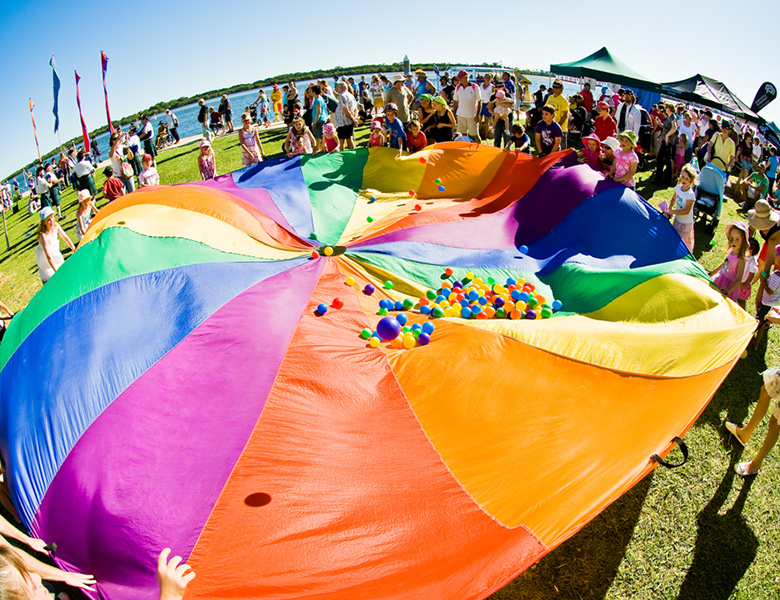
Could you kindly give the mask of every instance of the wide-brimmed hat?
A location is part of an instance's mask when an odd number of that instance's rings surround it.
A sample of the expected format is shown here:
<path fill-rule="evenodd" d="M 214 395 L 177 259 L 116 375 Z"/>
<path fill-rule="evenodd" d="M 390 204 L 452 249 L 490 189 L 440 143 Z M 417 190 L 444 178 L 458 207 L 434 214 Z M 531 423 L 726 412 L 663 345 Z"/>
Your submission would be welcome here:
<path fill-rule="evenodd" d="M 747 224 L 742 221 L 737 221 L 737 222 L 730 224 L 726 227 L 726 236 L 728 237 L 732 229 L 736 228 L 740 229 L 743 233 L 746 240 L 749 236 L 749 229 Z"/>
<path fill-rule="evenodd" d="M 41 221 L 43 221 L 50 216 L 54 214 L 54 210 L 49 206 L 45 206 L 40 209 L 39 213 L 40 215 Z"/>
<path fill-rule="evenodd" d="M 601 140 L 594 134 L 590 134 L 582 138 L 582 142 L 584 147 L 587 147 L 587 140 L 591 140 L 595 141 L 598 145 L 601 145 Z"/>
<path fill-rule="evenodd" d="M 83 202 L 92 199 L 92 197 L 88 189 L 83 189 L 85 190 L 80 190 L 78 193 L 78 200 L 79 202 Z"/>
<path fill-rule="evenodd" d="M 613 150 L 613 152 L 620 148 L 620 143 L 615 137 L 609 136 L 605 140 L 601 142 L 602 146 L 605 146 Z"/>
<path fill-rule="evenodd" d="M 422 69 L 418 69 L 413 73 L 416 75 L 425 75 L 425 71 L 422 70 Z"/>
<path fill-rule="evenodd" d="M 755 208 L 748 211 L 748 223 L 755 229 L 761 231 L 770 229 L 780 221 L 780 213 L 774 211 L 768 201 L 761 199 L 755 203 Z"/>
<path fill-rule="evenodd" d="M 394 76 L 393 81 L 394 83 L 398 82 L 402 82 L 402 84 L 405 80 L 405 78 L 404 76 L 399 74 Z"/>
<path fill-rule="evenodd" d="M 622 137 L 626 139 L 630 142 L 633 147 L 636 147 L 637 143 L 637 137 L 636 133 L 632 130 L 627 130 L 618 134 L 618 138 Z"/>

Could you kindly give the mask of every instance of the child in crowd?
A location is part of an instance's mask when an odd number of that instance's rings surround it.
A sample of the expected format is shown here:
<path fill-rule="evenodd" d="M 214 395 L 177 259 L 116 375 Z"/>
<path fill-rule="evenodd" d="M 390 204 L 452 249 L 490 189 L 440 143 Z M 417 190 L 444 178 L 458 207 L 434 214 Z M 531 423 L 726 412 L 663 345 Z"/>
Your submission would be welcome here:
<path fill-rule="evenodd" d="M 427 139 L 425 135 L 421 130 L 421 124 L 416 120 L 412 120 L 409 125 L 409 131 L 406 139 L 410 154 L 421 150 L 427 146 Z"/>
<path fill-rule="evenodd" d="M 242 116 L 242 128 L 238 131 L 239 141 L 242 151 L 242 165 L 246 167 L 261 162 L 265 157 L 263 148 L 260 140 L 258 131 L 251 122 L 251 115 L 245 112 Z"/>
<path fill-rule="evenodd" d="M 674 178 L 678 177 L 682 168 L 683 164 L 685 164 L 685 158 L 688 147 L 688 136 L 683 132 L 678 138 L 677 144 L 675 150 L 674 166 L 673 175 Z"/>
<path fill-rule="evenodd" d="M 36 249 L 36 261 L 39 269 L 41 280 L 45 284 L 64 262 L 59 246 L 59 238 L 66 242 L 71 251 L 75 250 L 73 243 L 56 220 L 54 210 L 48 206 L 44 206 L 40 211 L 41 224 L 38 229 L 38 245 Z"/>
<path fill-rule="evenodd" d="M 215 178 L 217 175 L 216 158 L 210 141 L 206 140 L 202 140 L 200 147 L 200 154 L 198 158 L 198 166 L 202 180 L 209 180 Z"/>
<path fill-rule="evenodd" d="M 722 292 L 726 296 L 735 302 L 739 297 L 745 272 L 746 255 L 749 248 L 748 239 L 748 226 L 743 222 L 737 222 L 726 227 L 729 249 L 725 260 L 722 266 L 710 272 L 714 283 Z"/>
<path fill-rule="evenodd" d="M 742 477 L 752 476 L 758 474 L 765 458 L 777 442 L 780 431 L 780 386 L 780 369 L 767 369 L 762 374 L 764 383 L 761 389 L 756 407 L 747 425 L 740 427 L 731 422 L 726 422 L 725 427 L 743 447 L 748 443 L 757 426 L 768 412 L 771 416 L 766 436 L 760 449 L 752 460 L 735 464 L 735 472 Z"/>
<path fill-rule="evenodd" d="M 282 148 L 286 151 L 288 157 L 304 154 L 311 154 L 316 143 L 314 136 L 299 114 L 293 120 Z"/>
<path fill-rule="evenodd" d="M 266 95 L 264 90 L 260 90 L 257 107 L 257 123 L 259 124 L 263 123 L 265 128 L 270 125 L 270 113 L 271 105 Z"/>
<path fill-rule="evenodd" d="M 380 122 L 374 121 L 371 126 L 371 134 L 368 141 L 368 147 L 383 147 L 385 144 L 385 138 L 382 126 Z"/>
<path fill-rule="evenodd" d="M 497 123 L 499 120 L 503 120 L 504 124 L 504 131 L 510 130 L 509 115 L 511 114 L 514 103 L 511 99 L 507 99 L 505 93 L 502 89 L 498 89 L 495 94 L 495 104 L 493 110 L 493 115 Z"/>
<path fill-rule="evenodd" d="M 531 154 L 531 141 L 523 126 L 519 124 L 514 124 L 511 129 L 511 135 L 507 141 L 504 149 L 508 151 L 513 143 L 516 151 L 527 154 Z"/>
<path fill-rule="evenodd" d="M 390 148 L 395 148 L 399 150 L 399 155 L 404 150 L 406 139 L 406 134 L 403 126 L 397 117 L 397 107 L 395 103 L 390 102 L 385 107 L 385 127 Z"/>
<path fill-rule="evenodd" d="M 618 139 L 620 148 L 614 151 L 615 160 L 610 170 L 608 177 L 630 188 L 635 188 L 636 183 L 635 176 L 638 165 L 638 157 L 634 151 L 637 141 L 637 137 L 635 132 L 630 129 L 619 134 Z"/>
<path fill-rule="evenodd" d="M 604 176 L 608 176 L 611 171 L 615 161 L 615 157 L 614 153 L 620 148 L 620 142 L 614 137 L 609 136 L 601 142 L 602 153 L 600 157 L 601 165 L 601 171 Z"/>
<path fill-rule="evenodd" d="M 746 255 L 744 273 L 737 302 L 742 308 L 745 308 L 746 302 L 752 294 L 752 287 L 753 281 L 758 271 L 758 257 L 760 250 L 759 242 L 753 237 L 748 238 L 748 251 Z"/>
<path fill-rule="evenodd" d="M 583 138 L 583 148 L 577 155 L 580 163 L 586 164 L 596 171 L 600 171 L 602 167 L 600 158 L 601 154 L 600 149 L 600 140 L 595 134 L 591 134 Z"/>
<path fill-rule="evenodd" d="M 153 157 L 149 154 L 144 154 L 142 161 L 143 168 L 138 177 L 140 187 L 153 186 L 160 185 L 160 178 L 156 169 L 153 165 Z"/>
<path fill-rule="evenodd" d="M 338 150 L 339 146 L 339 141 L 336 128 L 333 123 L 327 122 L 323 127 L 323 139 L 326 151 L 326 152 L 330 153 Z"/>
<path fill-rule="evenodd" d="M 92 213 L 97 211 L 93 198 L 90 194 L 89 190 L 79 190 L 78 197 L 79 202 L 76 215 L 77 225 L 77 233 L 79 241 L 81 241 L 92 220 Z"/>
<path fill-rule="evenodd" d="M 617 132 L 617 124 L 610 114 L 610 106 L 606 102 L 602 101 L 597 104 L 598 115 L 594 120 L 594 133 L 602 142 L 608 138 L 616 136 Z"/>
<path fill-rule="evenodd" d="M 773 321 L 767 318 L 769 313 L 772 308 L 780 306 L 780 270 L 780 245 L 775 247 L 775 255 L 773 268 L 766 280 L 761 300 L 761 305 L 758 309 L 756 315 L 759 325 L 755 335 L 755 339 L 754 348 L 757 348 L 770 325 Z"/>
<path fill-rule="evenodd" d="M 102 189 L 105 197 L 109 202 L 121 196 L 125 195 L 126 191 L 124 183 L 122 180 L 114 175 L 113 167 L 107 166 L 103 171 L 103 173 L 106 178 Z"/>
<path fill-rule="evenodd" d="M 696 180 L 696 172 L 692 165 L 687 164 L 682 167 L 678 180 L 678 184 L 674 189 L 674 194 L 670 208 L 665 211 L 667 215 L 674 215 L 674 220 L 673 225 L 683 241 L 692 253 L 694 246 L 694 227 L 693 208 L 695 201 L 695 194 L 692 188 L 695 184 Z"/>

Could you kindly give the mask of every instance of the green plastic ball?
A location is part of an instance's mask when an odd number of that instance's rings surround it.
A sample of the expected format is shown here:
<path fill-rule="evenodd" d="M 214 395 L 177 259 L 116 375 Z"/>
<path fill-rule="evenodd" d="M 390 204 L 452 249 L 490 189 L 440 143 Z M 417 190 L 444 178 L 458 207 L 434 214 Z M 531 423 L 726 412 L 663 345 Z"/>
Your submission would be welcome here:
<path fill-rule="evenodd" d="M 371 329 L 365 328 L 361 331 L 361 334 L 360 334 L 363 339 L 367 339 L 371 337 L 372 333 Z"/>

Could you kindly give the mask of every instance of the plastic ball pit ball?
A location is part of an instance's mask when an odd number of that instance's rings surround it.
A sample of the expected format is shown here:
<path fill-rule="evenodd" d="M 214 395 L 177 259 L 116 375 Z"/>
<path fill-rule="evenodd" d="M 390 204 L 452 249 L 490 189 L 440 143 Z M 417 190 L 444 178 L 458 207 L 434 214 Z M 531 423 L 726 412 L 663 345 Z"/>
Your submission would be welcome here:
<path fill-rule="evenodd" d="M 323 315 L 327 312 L 328 308 L 326 304 L 322 303 L 317 306 L 316 311 L 319 315 Z"/>
<path fill-rule="evenodd" d="M 402 324 L 394 317 L 387 316 L 381 319 L 377 325 L 377 332 L 382 340 L 387 341 L 391 341 L 397 338 L 401 332 Z"/>
<path fill-rule="evenodd" d="M 367 295 L 371 295 L 375 292 L 375 287 L 371 284 L 366 284 L 366 285 L 363 289 L 363 293 Z"/>

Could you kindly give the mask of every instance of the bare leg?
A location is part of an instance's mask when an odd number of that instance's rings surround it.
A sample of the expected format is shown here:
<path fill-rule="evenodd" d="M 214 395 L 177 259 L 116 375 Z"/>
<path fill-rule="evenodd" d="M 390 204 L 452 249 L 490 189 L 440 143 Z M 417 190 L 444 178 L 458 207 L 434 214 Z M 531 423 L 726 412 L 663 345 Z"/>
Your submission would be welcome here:
<path fill-rule="evenodd" d="M 778 441 L 778 436 L 780 433 L 780 425 L 775 417 L 773 416 L 770 421 L 766 437 L 759 451 L 750 463 L 747 463 L 746 473 L 750 474 L 758 473 L 765 458 Z"/>
<path fill-rule="evenodd" d="M 750 439 L 755 429 L 764 417 L 766 415 L 771 399 L 764 386 L 762 386 L 760 393 L 759 399 L 752 415 L 747 425 L 737 429 L 738 436 L 743 442 L 747 443 Z"/>

